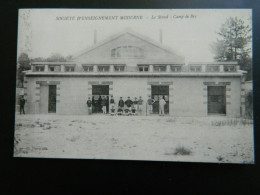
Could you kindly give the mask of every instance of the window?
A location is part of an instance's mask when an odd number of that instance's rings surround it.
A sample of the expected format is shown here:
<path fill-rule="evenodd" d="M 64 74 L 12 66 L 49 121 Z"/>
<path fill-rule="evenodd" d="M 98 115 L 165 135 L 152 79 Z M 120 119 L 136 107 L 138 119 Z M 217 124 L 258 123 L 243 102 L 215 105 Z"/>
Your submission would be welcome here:
<path fill-rule="evenodd" d="M 84 71 L 87 72 L 93 72 L 93 66 L 83 66 Z"/>
<path fill-rule="evenodd" d="M 116 57 L 116 49 L 112 49 L 111 52 L 111 57 L 114 58 Z"/>
<path fill-rule="evenodd" d="M 60 65 L 49 65 L 49 69 L 48 70 L 52 72 L 60 72 L 61 70 Z"/>
<path fill-rule="evenodd" d="M 72 66 L 65 66 L 65 72 L 74 72 L 75 68 Z"/>
<path fill-rule="evenodd" d="M 98 71 L 101 72 L 108 72 L 110 67 L 111 66 L 98 66 Z"/>
<path fill-rule="evenodd" d="M 114 58 L 142 58 L 144 57 L 144 53 L 143 49 L 137 47 L 131 46 L 119 46 L 121 47 L 113 48 L 111 51 L 111 57 Z"/>
<path fill-rule="evenodd" d="M 235 72 L 235 66 L 233 65 L 225 65 L 224 67 L 224 71 L 227 72 Z"/>
<path fill-rule="evenodd" d="M 190 71 L 193 72 L 201 72 L 201 66 L 190 66 Z"/>
<path fill-rule="evenodd" d="M 138 68 L 140 72 L 148 72 L 149 70 L 149 66 L 139 66 Z"/>
<path fill-rule="evenodd" d="M 55 67 L 53 66 L 49 66 L 49 71 L 53 71 L 54 73 Z"/>
<path fill-rule="evenodd" d="M 44 70 L 44 66 L 35 66 L 34 71 L 39 72 L 43 72 Z"/>
<path fill-rule="evenodd" d="M 125 66 L 121 66 L 123 65 L 119 66 L 121 65 L 116 65 L 115 64 L 114 69 L 116 72 L 120 72 L 125 71 Z"/>
<path fill-rule="evenodd" d="M 154 66 L 153 70 L 156 72 L 166 72 L 166 66 L 165 65 L 163 66 Z"/>
<path fill-rule="evenodd" d="M 181 66 L 171 66 L 171 71 L 174 72 L 181 72 Z"/>
<path fill-rule="evenodd" d="M 219 72 L 219 66 L 217 65 L 212 66 L 214 65 L 208 65 L 207 68 L 207 72 Z"/>

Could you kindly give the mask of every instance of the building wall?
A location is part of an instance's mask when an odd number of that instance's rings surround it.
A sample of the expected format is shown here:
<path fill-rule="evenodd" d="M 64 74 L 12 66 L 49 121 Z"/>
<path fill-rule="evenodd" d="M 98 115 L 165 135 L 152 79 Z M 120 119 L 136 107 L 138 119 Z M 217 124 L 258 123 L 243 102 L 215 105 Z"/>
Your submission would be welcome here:
<path fill-rule="evenodd" d="M 87 115 L 87 108 L 86 103 L 88 96 L 92 96 L 92 84 L 109 84 L 109 94 L 114 96 L 117 103 L 121 95 L 125 101 L 128 96 L 129 96 L 133 99 L 140 96 L 146 101 L 150 93 L 151 95 L 151 85 L 169 85 L 169 107 L 170 115 L 177 116 L 207 116 L 207 84 L 222 85 L 226 85 L 226 103 L 227 116 L 238 117 L 240 116 L 240 103 L 241 99 L 240 82 L 240 77 L 213 77 L 162 77 L 83 77 L 27 77 L 25 93 L 27 101 L 25 109 L 27 113 L 40 113 L 41 92 L 41 85 L 57 84 L 57 99 L 56 114 L 80 114 Z M 146 114 L 144 110 L 142 114 Z"/>

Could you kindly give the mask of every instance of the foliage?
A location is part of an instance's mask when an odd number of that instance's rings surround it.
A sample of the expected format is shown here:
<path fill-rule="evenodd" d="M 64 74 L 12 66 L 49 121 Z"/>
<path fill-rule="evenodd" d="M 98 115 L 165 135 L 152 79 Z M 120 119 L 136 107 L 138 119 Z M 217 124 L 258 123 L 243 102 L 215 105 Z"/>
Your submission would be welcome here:
<path fill-rule="evenodd" d="M 46 59 L 46 61 L 53 62 L 65 62 L 66 60 L 61 54 L 57 53 L 52 53 L 51 56 Z"/>
<path fill-rule="evenodd" d="M 23 71 L 29 70 L 31 68 L 30 65 L 30 60 L 28 56 L 29 55 L 25 53 L 21 53 L 19 57 L 18 58 L 18 65 L 17 76 L 18 84 L 17 82 L 18 87 L 23 87 L 24 78 Z"/>
<path fill-rule="evenodd" d="M 252 120 L 244 119 L 236 118 L 234 119 L 230 119 L 220 120 L 212 121 L 211 124 L 213 126 L 235 126 L 239 125 L 243 126 L 248 125 L 252 125 L 253 123 L 253 121 Z"/>
<path fill-rule="evenodd" d="M 218 161 L 223 161 L 225 159 L 221 156 L 218 156 L 216 157 Z"/>
<path fill-rule="evenodd" d="M 39 57 L 30 59 L 27 53 L 21 53 L 18 59 L 18 63 L 17 78 L 17 87 L 23 87 L 24 77 L 23 71 L 30 70 L 31 68 L 30 63 L 33 62 L 62 62 L 71 61 L 72 59 L 72 55 L 69 55 L 65 57 L 58 53 L 53 53 L 48 57 L 47 58 Z"/>
<path fill-rule="evenodd" d="M 18 63 L 19 65 L 22 69 L 26 70 L 30 69 L 30 60 L 28 54 L 24 53 L 21 53 L 18 59 Z"/>
<path fill-rule="evenodd" d="M 245 117 L 251 119 L 253 118 L 253 95 L 252 91 L 248 91 L 250 92 L 246 93 L 245 98 L 245 113 L 246 111 L 245 116 Z"/>
<path fill-rule="evenodd" d="M 190 155 L 191 153 L 191 152 L 188 148 L 182 147 L 177 147 L 175 150 L 174 156 L 175 155 Z"/>
<path fill-rule="evenodd" d="M 242 19 L 238 19 L 237 17 L 233 18 L 231 17 L 226 20 L 226 22 L 221 26 L 220 30 L 217 33 L 219 37 L 216 41 L 211 44 L 211 50 L 214 54 L 215 56 L 215 60 L 220 61 L 237 61 L 240 66 L 242 70 L 245 70 L 249 72 L 249 74 L 247 78 L 247 80 L 251 80 L 251 67 L 252 63 L 251 50 L 252 35 L 251 34 L 251 28 L 250 26 L 245 24 L 245 23 Z"/>
<path fill-rule="evenodd" d="M 58 53 L 52 53 L 49 57 L 45 58 L 39 57 L 31 59 L 31 62 L 62 62 L 71 61 L 72 59 L 72 55 L 69 55 L 65 57 Z"/>

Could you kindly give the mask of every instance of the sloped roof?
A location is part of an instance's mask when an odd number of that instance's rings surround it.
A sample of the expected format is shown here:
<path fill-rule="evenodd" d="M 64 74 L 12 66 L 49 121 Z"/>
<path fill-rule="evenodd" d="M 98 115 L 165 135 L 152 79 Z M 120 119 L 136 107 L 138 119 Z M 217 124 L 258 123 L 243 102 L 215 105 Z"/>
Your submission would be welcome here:
<path fill-rule="evenodd" d="M 172 49 L 163 45 L 159 42 L 157 42 L 147 37 L 133 31 L 129 29 L 111 36 L 102 41 L 97 43 L 90 47 L 77 53 L 73 55 L 73 60 L 74 60 L 78 57 L 87 53 L 105 44 L 119 38 L 120 37 L 126 34 L 129 34 L 138 38 L 163 50 L 171 54 L 183 59 L 184 61 L 184 57 L 177 54 L 175 53 L 177 52 Z"/>

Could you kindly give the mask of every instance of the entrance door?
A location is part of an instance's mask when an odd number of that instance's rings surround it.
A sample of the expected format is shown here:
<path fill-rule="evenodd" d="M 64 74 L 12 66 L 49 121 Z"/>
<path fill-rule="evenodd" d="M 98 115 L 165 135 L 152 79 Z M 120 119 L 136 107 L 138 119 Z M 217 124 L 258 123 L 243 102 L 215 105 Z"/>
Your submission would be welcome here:
<path fill-rule="evenodd" d="M 40 105 L 39 103 L 40 109 L 40 113 L 45 114 L 49 113 L 48 112 L 48 103 L 49 89 L 48 85 L 41 85 L 40 88 Z"/>
<path fill-rule="evenodd" d="M 92 103 L 93 101 L 92 112 L 95 113 L 102 113 L 102 107 L 101 103 L 103 96 L 105 96 L 107 100 L 107 114 L 109 110 L 109 85 L 92 85 Z"/>
<path fill-rule="evenodd" d="M 158 114 L 159 114 L 159 97 L 162 97 L 166 102 L 166 104 L 164 108 L 165 110 L 165 114 L 169 114 L 169 86 L 160 86 L 162 85 L 158 86 L 152 85 L 151 88 L 152 97 L 155 101 L 153 105 L 153 113 Z"/>
<path fill-rule="evenodd" d="M 51 113 L 56 113 L 56 85 L 49 85 L 49 97 L 48 108 L 48 112 Z"/>
<path fill-rule="evenodd" d="M 208 113 L 211 114 L 226 114 L 226 87 L 224 86 L 208 86 Z"/>

